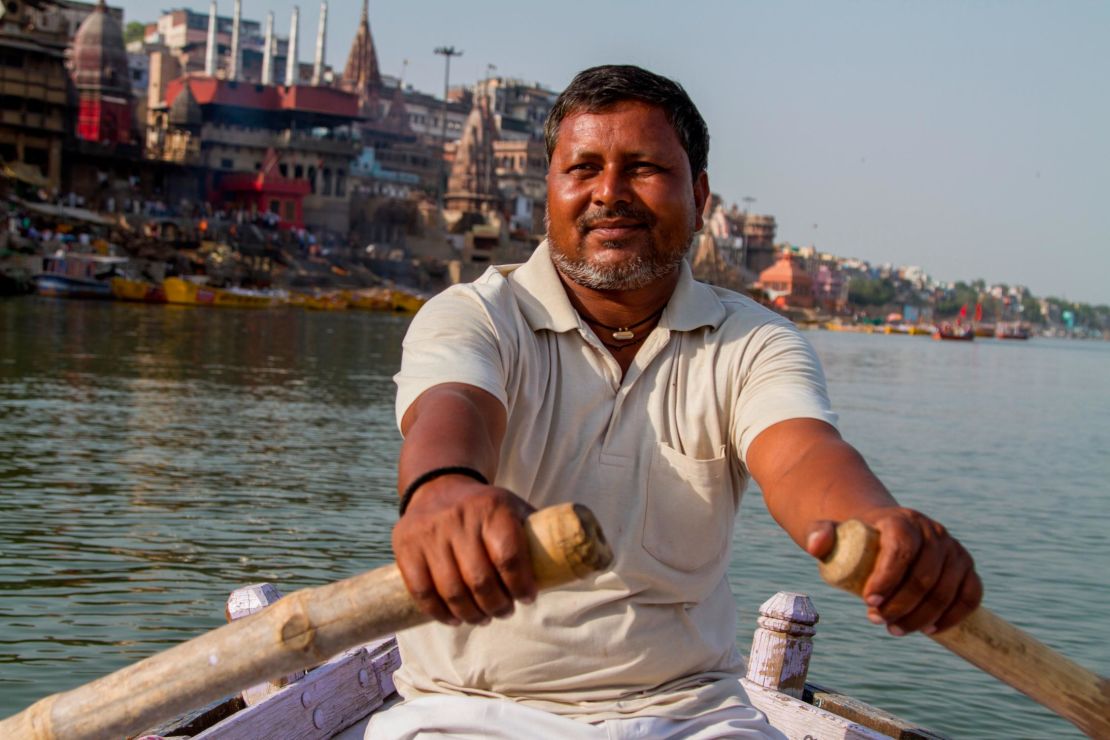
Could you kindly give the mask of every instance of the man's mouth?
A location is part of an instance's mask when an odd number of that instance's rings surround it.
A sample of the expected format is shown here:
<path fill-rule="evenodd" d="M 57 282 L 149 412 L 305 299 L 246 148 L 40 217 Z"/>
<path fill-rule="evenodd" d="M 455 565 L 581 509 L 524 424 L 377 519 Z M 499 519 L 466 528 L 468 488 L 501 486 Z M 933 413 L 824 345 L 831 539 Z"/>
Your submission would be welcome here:
<path fill-rule="evenodd" d="M 614 240 L 626 237 L 645 228 L 646 224 L 642 221 L 625 218 L 610 218 L 606 219 L 595 219 L 584 224 L 586 232 L 604 240 Z"/>

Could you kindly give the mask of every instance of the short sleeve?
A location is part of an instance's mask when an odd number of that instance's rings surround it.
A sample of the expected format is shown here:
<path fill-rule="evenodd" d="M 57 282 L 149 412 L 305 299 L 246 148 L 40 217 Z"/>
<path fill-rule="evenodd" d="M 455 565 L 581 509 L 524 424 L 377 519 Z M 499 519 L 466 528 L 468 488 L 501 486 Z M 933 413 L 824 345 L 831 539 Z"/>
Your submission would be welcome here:
<path fill-rule="evenodd" d="M 793 325 L 773 321 L 757 329 L 750 346 L 752 354 L 750 362 L 746 362 L 733 416 L 733 440 L 746 467 L 748 446 L 760 433 L 776 423 L 797 418 L 813 418 L 836 426 L 838 416 L 831 410 L 824 373 L 813 347 Z"/>
<path fill-rule="evenodd" d="M 463 383 L 483 389 L 507 405 L 506 378 L 500 333 L 476 286 L 471 284 L 454 287 L 432 298 L 415 316 L 403 341 L 401 369 L 394 378 L 397 387 L 396 414 L 398 426 L 410 405 L 424 392 L 434 386 L 447 383 Z"/>

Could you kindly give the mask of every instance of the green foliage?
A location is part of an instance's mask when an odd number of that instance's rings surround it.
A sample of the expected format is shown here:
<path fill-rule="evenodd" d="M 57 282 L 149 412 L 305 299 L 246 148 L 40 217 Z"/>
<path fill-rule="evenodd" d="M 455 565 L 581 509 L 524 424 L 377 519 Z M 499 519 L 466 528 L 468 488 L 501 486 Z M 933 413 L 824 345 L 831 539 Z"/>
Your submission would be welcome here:
<path fill-rule="evenodd" d="M 849 293 L 848 298 L 849 302 L 857 306 L 883 306 L 889 304 L 895 299 L 896 291 L 895 287 L 891 281 L 887 279 L 874 280 L 863 277 L 853 277 L 849 283 Z"/>
<path fill-rule="evenodd" d="M 132 21 L 126 24 L 124 31 L 124 41 L 128 44 L 136 41 L 140 41 L 144 38 L 145 30 L 145 24 L 137 21 Z"/>

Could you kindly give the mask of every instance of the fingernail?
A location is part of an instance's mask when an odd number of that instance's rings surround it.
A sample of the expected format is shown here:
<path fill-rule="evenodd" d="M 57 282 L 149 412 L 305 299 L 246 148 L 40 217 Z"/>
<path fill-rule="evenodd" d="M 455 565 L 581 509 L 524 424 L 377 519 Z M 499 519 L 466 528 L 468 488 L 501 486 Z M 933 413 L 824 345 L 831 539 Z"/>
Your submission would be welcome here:
<path fill-rule="evenodd" d="M 479 623 L 480 626 L 485 626 L 490 624 L 492 620 L 491 619 L 491 618 L 487 616 L 487 617 L 483 618 Z"/>
<path fill-rule="evenodd" d="M 923 634 L 929 635 L 934 635 L 937 631 L 937 627 L 934 625 L 930 625 L 925 627 L 921 630 Z"/>
<path fill-rule="evenodd" d="M 888 626 L 888 632 L 892 635 L 896 637 L 902 637 L 907 633 L 902 629 L 894 625 Z"/>
<path fill-rule="evenodd" d="M 881 606 L 884 601 L 883 596 L 878 594 L 873 594 L 868 596 L 866 600 L 867 605 L 873 607 L 877 607 Z"/>
<path fill-rule="evenodd" d="M 868 613 L 868 618 L 872 623 L 877 625 L 881 625 L 885 623 L 883 619 L 879 614 L 875 613 Z"/>
<path fill-rule="evenodd" d="M 453 627 L 457 627 L 461 625 L 461 621 L 458 619 L 453 617 L 448 619 L 446 623 Z"/>
<path fill-rule="evenodd" d="M 817 541 L 820 536 L 819 532 L 814 531 L 808 535 L 806 542 L 806 549 L 811 550 L 814 548 Z"/>
<path fill-rule="evenodd" d="M 519 599 L 520 603 L 527 605 L 532 605 L 535 601 L 535 596 L 526 596 Z"/>

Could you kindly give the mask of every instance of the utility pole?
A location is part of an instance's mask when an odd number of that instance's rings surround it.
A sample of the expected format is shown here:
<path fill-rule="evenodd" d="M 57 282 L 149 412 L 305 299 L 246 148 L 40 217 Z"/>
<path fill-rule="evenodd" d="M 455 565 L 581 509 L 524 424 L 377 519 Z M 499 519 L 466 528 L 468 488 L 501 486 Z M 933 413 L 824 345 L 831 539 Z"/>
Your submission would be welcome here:
<path fill-rule="evenodd" d="M 462 50 L 457 50 L 452 46 L 442 46 L 434 48 L 434 54 L 445 56 L 445 79 L 441 121 L 441 142 L 439 183 L 437 203 L 441 215 L 445 206 L 446 176 L 446 169 L 445 150 L 447 131 L 447 107 L 449 90 L 450 58 L 464 55 Z"/>

